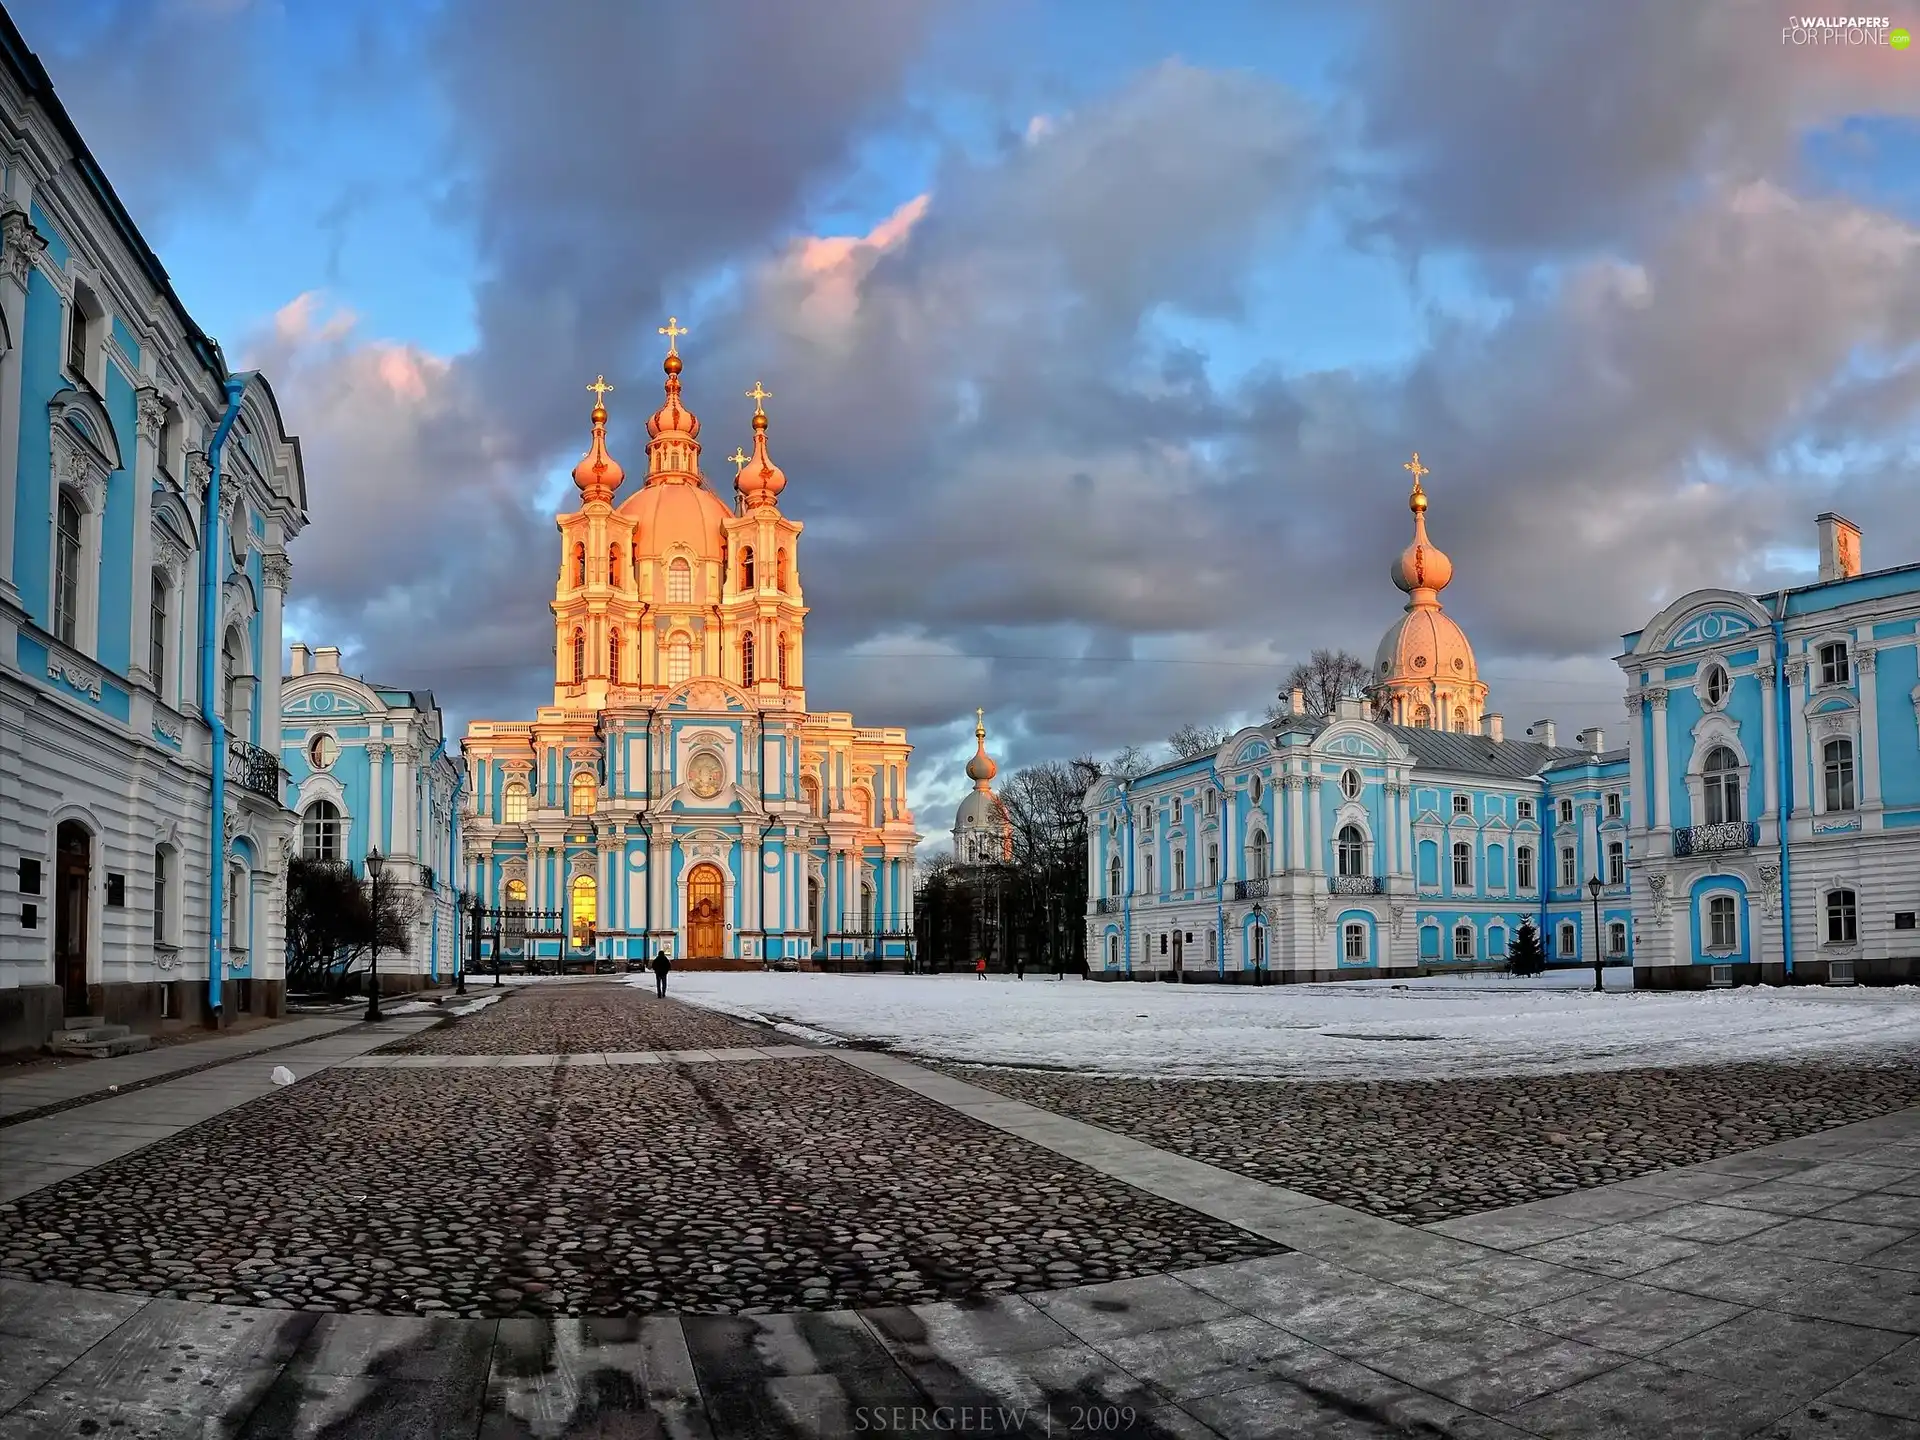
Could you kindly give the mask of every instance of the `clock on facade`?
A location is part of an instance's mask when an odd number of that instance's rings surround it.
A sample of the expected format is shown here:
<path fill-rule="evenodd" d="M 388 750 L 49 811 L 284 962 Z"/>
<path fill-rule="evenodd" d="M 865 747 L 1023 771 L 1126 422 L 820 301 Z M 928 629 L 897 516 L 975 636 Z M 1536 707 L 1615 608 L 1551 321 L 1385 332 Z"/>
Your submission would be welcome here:
<path fill-rule="evenodd" d="M 701 798 L 711 798 L 719 792 L 723 779 L 722 767 L 718 759 L 710 754 L 702 754 L 694 757 L 689 770 L 689 784 L 694 794 Z"/>

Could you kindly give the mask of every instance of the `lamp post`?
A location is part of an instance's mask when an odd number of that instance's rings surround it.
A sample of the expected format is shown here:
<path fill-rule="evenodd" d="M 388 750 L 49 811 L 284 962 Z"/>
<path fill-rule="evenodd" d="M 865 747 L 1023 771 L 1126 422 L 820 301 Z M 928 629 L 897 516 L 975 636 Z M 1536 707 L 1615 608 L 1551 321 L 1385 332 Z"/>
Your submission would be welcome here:
<path fill-rule="evenodd" d="M 385 859 L 377 847 L 369 852 L 365 861 L 371 888 L 370 906 L 372 919 L 372 944 L 370 968 L 368 1005 L 364 1018 L 365 1022 L 377 1022 L 381 1020 L 378 962 L 381 918 L 380 901 L 380 881 Z"/>
<path fill-rule="evenodd" d="M 466 986 L 466 971 L 479 963 L 481 910 L 479 894 L 475 892 L 467 895 L 470 923 L 469 949 L 467 953 L 467 963 L 463 964 L 456 945 L 456 993 L 463 996 L 467 993 Z"/>
<path fill-rule="evenodd" d="M 499 917 L 496 910 L 492 936 L 493 980 L 494 988 L 501 988 L 501 929 Z"/>
<path fill-rule="evenodd" d="M 1603 886 L 1602 880 L 1596 875 L 1589 880 L 1587 887 L 1593 904 L 1594 922 L 1594 947 L 1595 991 L 1599 992 L 1604 990 L 1604 953 L 1602 945 L 1599 902 Z"/>

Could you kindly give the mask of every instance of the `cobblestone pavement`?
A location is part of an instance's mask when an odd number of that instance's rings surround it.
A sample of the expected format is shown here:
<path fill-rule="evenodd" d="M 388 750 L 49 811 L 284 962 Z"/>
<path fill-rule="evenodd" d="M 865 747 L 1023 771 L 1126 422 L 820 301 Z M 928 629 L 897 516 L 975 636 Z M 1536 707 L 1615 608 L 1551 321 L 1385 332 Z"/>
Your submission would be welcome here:
<path fill-rule="evenodd" d="M 934 1066 L 966 1081 L 1208 1163 L 1396 1221 L 1427 1224 L 1718 1158 L 1920 1103 L 1920 1050 L 1879 1050 L 1869 1059 L 1729 1065 L 1439 1081 L 1307 1083 L 1131 1080 L 953 1065 Z"/>
<path fill-rule="evenodd" d="M 692 1050 L 762 1046 L 774 1038 L 769 1031 L 698 1008 L 660 999 L 645 990 L 617 983 L 522 985 L 509 998 L 478 1013 L 388 1047 L 388 1053 L 509 1055 Z"/>
<path fill-rule="evenodd" d="M 824 1309 L 1053 1288 L 1271 1253 L 1286 1247 L 1164 1201 L 822 1056 L 818 1059 L 590 1069 L 329 1071 L 0 1209 L 0 1275 L 204 1301 L 389 1314 L 600 1315 L 672 1310 Z M 631 1017 L 628 1031 L 596 1041 L 637 1047 L 691 1039 L 651 997 L 626 1010 L 594 994 L 586 1014 Z M 530 1015 L 539 1046 L 579 1037 L 560 1006 L 506 1004 L 489 1013 Z"/>

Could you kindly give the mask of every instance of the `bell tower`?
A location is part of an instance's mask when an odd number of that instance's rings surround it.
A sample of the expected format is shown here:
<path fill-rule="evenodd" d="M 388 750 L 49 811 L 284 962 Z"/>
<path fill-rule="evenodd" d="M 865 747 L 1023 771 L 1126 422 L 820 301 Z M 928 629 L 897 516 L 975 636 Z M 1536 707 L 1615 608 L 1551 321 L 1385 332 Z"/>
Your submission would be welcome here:
<path fill-rule="evenodd" d="M 727 650 L 724 676 L 754 694 L 760 707 L 805 710 L 803 643 L 805 606 L 799 579 L 797 544 L 803 525 L 781 513 L 777 502 L 788 480 L 769 455 L 766 401 L 773 397 L 758 380 L 746 396 L 754 401 L 752 454 L 736 449 L 735 511 L 726 522 L 728 573 L 722 593 L 721 628 Z"/>

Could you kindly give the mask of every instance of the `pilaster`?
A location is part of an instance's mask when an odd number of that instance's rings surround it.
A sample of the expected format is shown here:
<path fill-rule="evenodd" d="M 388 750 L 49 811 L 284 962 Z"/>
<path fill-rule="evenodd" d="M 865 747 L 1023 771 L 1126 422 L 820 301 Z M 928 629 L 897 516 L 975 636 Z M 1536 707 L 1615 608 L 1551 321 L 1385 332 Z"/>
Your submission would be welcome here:
<path fill-rule="evenodd" d="M 20 600 L 13 573 L 17 500 L 26 299 L 29 277 L 48 244 L 33 226 L 28 213 L 15 197 L 0 197 L 0 308 L 11 343 L 0 356 L 0 603 L 19 608 Z"/>
<path fill-rule="evenodd" d="M 1879 828 L 1882 808 L 1879 724 L 1877 690 L 1876 648 L 1870 643 L 1862 642 L 1854 647 L 1854 663 L 1858 676 L 1860 718 L 1859 797 L 1865 828 Z"/>

